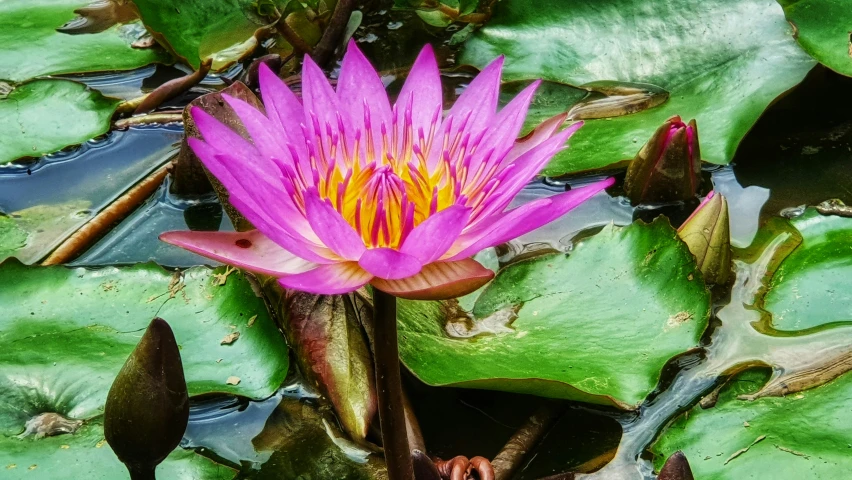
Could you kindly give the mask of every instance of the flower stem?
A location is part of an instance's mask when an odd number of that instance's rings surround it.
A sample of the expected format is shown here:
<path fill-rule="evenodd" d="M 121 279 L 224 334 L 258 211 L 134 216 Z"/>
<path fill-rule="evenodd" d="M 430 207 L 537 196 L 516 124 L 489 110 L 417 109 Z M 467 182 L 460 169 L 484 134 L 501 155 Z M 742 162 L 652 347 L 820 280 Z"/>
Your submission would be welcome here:
<path fill-rule="evenodd" d="M 374 288 L 373 292 L 374 314 L 374 349 L 378 406 L 385 457 L 390 480 L 413 480 L 413 470 L 405 420 L 403 394 L 401 382 L 397 332 L 397 304 L 396 297 Z"/>
<path fill-rule="evenodd" d="M 130 480 L 156 480 L 155 471 L 157 465 L 144 464 L 146 465 L 134 464 L 126 464 L 130 475 Z"/>

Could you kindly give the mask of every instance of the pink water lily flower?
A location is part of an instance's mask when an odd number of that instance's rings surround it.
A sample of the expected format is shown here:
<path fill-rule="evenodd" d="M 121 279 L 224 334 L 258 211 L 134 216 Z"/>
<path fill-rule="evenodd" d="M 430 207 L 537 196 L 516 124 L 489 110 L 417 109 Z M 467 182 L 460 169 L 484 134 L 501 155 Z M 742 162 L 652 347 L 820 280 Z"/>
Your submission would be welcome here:
<path fill-rule="evenodd" d="M 278 278 L 283 287 L 319 294 L 338 294 L 353 291 L 367 284 L 402 298 L 449 298 L 470 292 L 484 285 L 494 274 L 469 257 L 486 248 L 501 244 L 556 219 L 612 183 L 611 178 L 586 187 L 534 201 L 506 211 L 515 196 L 565 144 L 580 123 L 560 131 L 565 115 L 548 120 L 522 139 L 517 139 L 538 81 L 528 87 L 497 113 L 502 57 L 495 60 L 478 75 L 445 115 L 443 111 L 441 80 L 432 49 L 426 45 L 415 62 L 395 104 L 391 105 L 380 77 L 354 43 L 349 42 L 335 91 L 310 57 L 304 57 L 301 100 L 272 72 L 262 64 L 258 75 L 265 113 L 238 99 L 223 95 L 252 138 L 248 141 L 198 107 L 190 112 L 204 140 L 190 138 L 188 143 L 207 168 L 229 191 L 231 204 L 258 229 L 250 232 L 166 232 L 159 238 L 212 259 Z"/>

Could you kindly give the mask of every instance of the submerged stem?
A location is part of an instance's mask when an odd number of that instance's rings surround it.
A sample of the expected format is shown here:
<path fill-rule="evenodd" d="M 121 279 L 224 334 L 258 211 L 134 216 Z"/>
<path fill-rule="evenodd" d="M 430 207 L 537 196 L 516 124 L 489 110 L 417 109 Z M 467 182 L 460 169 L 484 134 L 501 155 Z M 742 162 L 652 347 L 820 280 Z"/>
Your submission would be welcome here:
<path fill-rule="evenodd" d="M 397 334 L 397 310 L 396 297 L 373 288 L 374 318 L 374 350 L 378 404 L 383 444 L 389 480 L 412 480 L 414 477 L 405 419 Z"/>

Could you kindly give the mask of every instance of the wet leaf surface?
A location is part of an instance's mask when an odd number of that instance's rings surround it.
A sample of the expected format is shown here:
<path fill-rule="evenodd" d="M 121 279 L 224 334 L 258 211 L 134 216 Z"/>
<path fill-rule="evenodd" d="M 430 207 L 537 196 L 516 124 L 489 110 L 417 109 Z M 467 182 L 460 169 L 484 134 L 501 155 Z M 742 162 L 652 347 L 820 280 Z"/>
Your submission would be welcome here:
<path fill-rule="evenodd" d="M 27 419 L 43 411 L 53 411 L 78 420 L 90 418 L 101 413 L 109 386 L 153 317 L 160 316 L 170 322 L 179 343 L 190 394 L 229 392 L 261 399 L 274 392 L 285 376 L 288 365 L 286 345 L 266 312 L 265 306 L 241 275 L 232 275 L 225 286 L 212 285 L 214 270 L 199 267 L 188 270 L 181 276 L 150 264 L 121 269 L 110 267 L 98 270 L 72 269 L 61 267 L 26 267 L 8 260 L 0 268 L 0 278 L 4 287 L 0 292 L 0 302 L 6 309 L 0 324 L 0 341 L 7 346 L 0 354 L 1 385 L 0 392 L 0 431 L 6 435 L 18 435 Z M 219 344 L 221 338 L 232 331 L 231 325 L 244 324 L 252 315 L 259 315 L 253 327 L 244 331 L 239 341 L 226 347 Z M 243 380 L 237 385 L 226 385 L 226 379 L 236 374 Z"/>
<path fill-rule="evenodd" d="M 754 392 L 767 379 L 762 372 L 745 372 L 723 388 L 715 407 L 708 409 L 694 408 L 674 422 L 654 445 L 653 451 L 663 459 L 676 450 L 683 450 L 689 460 L 696 479 L 719 480 L 750 478 L 765 478 L 768 472 L 777 480 L 790 480 L 808 478 L 843 478 L 852 468 L 852 458 L 849 454 L 850 434 L 852 430 L 852 418 L 849 414 L 848 400 L 852 394 L 852 375 L 846 375 L 826 385 L 794 395 L 784 397 L 762 398 L 754 401 L 738 400 L 737 396 Z"/>
<path fill-rule="evenodd" d="M 724 164 L 730 161 L 739 142 L 772 100 L 799 82 L 815 62 L 797 46 L 781 7 L 772 0 L 712 0 L 697 4 L 683 0 L 657 1 L 652 9 L 642 0 L 577 1 L 569 0 L 551 0 L 534 4 L 520 0 L 500 2 L 493 18 L 465 44 L 460 61 L 482 67 L 498 54 L 506 54 L 505 80 L 540 78 L 576 86 L 595 81 L 639 82 L 656 85 L 671 93 L 667 103 L 635 114 L 608 119 L 590 120 L 571 140 L 571 148 L 559 154 L 546 169 L 545 174 L 553 175 L 604 167 L 633 157 L 655 128 L 673 115 L 696 119 L 701 136 L 701 149 L 705 161 Z"/>
<path fill-rule="evenodd" d="M 258 44 L 253 34 L 264 25 L 265 21 L 257 15 L 256 3 L 249 0 L 185 0 L 179 4 L 166 0 L 134 0 L 143 21 L 150 31 L 173 50 L 176 55 L 190 64 L 193 68 L 198 69 L 202 59 L 212 58 L 214 71 L 227 66 L 251 52 Z"/>
<path fill-rule="evenodd" d="M 852 219 L 843 217 L 822 215 L 814 209 L 809 209 L 802 216 L 792 219 L 791 223 L 802 235 L 802 243 L 784 259 L 769 284 L 763 307 L 772 314 L 772 327 L 785 331 L 801 330 L 837 322 L 852 322 Z"/>
<path fill-rule="evenodd" d="M 36 157 L 59 150 L 70 145 L 80 144 L 109 130 L 111 118 L 118 101 L 107 98 L 81 84 L 65 80 L 36 80 L 16 87 L 6 98 L 0 99 L 0 137 L 4 138 L 0 146 L 0 165 L 24 157 Z"/>
<path fill-rule="evenodd" d="M 99 418 L 85 423 L 76 433 L 38 439 L 21 439 L 0 435 L 0 470 L 4 479 L 15 480 L 23 479 L 36 480 L 77 480 L 81 479 L 108 480 L 128 478 L 127 470 L 115 455 L 104 439 L 102 420 Z M 235 473 L 232 469 L 192 452 L 178 448 L 157 468 L 158 479 L 228 480 L 233 478 Z"/>
<path fill-rule="evenodd" d="M 664 218 L 649 225 L 638 223 L 624 228 L 610 227 L 576 247 L 571 255 L 550 255 L 516 263 L 504 268 L 479 297 L 473 309 L 473 321 L 480 321 L 508 309 L 517 309 L 517 318 L 504 331 L 463 339 L 449 337 L 444 325 L 449 319 L 446 306 L 437 302 L 400 302 L 400 347 L 402 360 L 421 380 L 432 385 L 450 385 L 511 391 L 627 407 L 636 405 L 656 386 L 662 366 L 669 358 L 696 345 L 709 316 L 709 297 L 693 257 Z"/>
<path fill-rule="evenodd" d="M 70 35 L 56 30 L 75 18 L 74 10 L 90 4 L 88 0 L 4 0 L 0 5 L 0 44 L 3 48 L 0 58 L 0 79 L 19 82 L 42 75 L 120 70 L 129 70 L 153 63 L 168 63 L 171 56 L 161 49 L 135 49 L 130 46 L 137 38 L 145 33 L 144 27 L 137 23 L 113 26 L 99 33 L 92 34 Z"/>
<path fill-rule="evenodd" d="M 818 61 L 835 71 L 842 74 L 852 76 L 852 39 L 849 31 L 852 24 L 852 10 L 847 2 L 843 0 L 779 0 L 787 18 L 795 28 L 797 40 L 801 47 Z"/>

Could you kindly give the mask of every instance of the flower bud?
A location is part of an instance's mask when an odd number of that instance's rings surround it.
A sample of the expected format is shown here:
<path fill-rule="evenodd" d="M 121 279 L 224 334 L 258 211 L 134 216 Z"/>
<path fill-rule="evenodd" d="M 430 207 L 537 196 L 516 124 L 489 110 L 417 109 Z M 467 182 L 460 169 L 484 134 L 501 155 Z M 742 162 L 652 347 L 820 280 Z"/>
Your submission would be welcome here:
<path fill-rule="evenodd" d="M 189 411 L 188 395 L 178 346 L 170 326 L 163 319 L 155 318 L 148 327 L 141 340 L 129 357 L 110 388 L 105 407 L 104 430 L 105 438 L 119 459 L 127 466 L 132 478 L 153 478 L 153 471 L 180 443 L 188 423 Z"/>
<path fill-rule="evenodd" d="M 702 273 L 707 284 L 726 284 L 731 268 L 731 250 L 729 217 L 727 201 L 723 195 L 711 191 L 689 218 L 684 222 L 678 230 L 678 235 L 686 244 L 696 258 L 698 266 Z"/>
<path fill-rule="evenodd" d="M 694 119 L 685 125 L 679 116 L 674 116 L 657 129 L 653 136 L 643 147 L 629 165 L 625 182 L 625 192 L 635 206 L 642 203 L 662 203 L 693 198 L 701 181 L 700 168 L 700 156 L 697 127 Z"/>
<path fill-rule="evenodd" d="M 658 476 L 658 480 L 695 480 L 687 459 L 685 455 L 681 451 L 677 451 L 667 459 Z"/>

